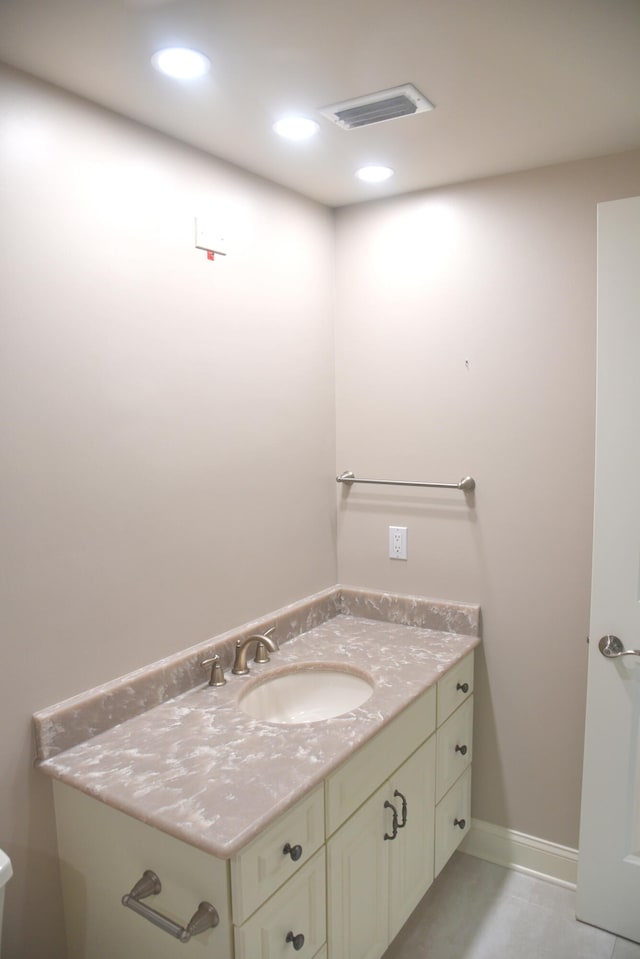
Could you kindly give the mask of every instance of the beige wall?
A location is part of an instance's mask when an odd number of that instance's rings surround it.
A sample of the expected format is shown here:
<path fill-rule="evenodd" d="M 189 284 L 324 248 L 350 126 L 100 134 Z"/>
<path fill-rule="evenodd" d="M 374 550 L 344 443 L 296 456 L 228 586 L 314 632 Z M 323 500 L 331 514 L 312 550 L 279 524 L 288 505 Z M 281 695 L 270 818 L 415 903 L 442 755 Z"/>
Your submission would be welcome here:
<path fill-rule="evenodd" d="M 594 442 L 596 202 L 640 193 L 640 151 L 626 155 L 548 168 L 342 210 L 337 214 L 337 468 L 364 476 L 454 482 L 470 472 L 477 480 L 477 494 L 468 504 L 462 492 L 355 487 L 339 496 L 339 575 L 341 582 L 481 603 L 485 638 L 477 669 L 473 814 L 478 818 L 573 847 L 577 847 L 588 631 Z M 408 525 L 409 558 L 406 563 L 387 559 L 387 525 Z"/>
<path fill-rule="evenodd" d="M 10 959 L 64 959 L 49 780 L 32 770 L 31 712 L 336 582 L 335 533 L 333 330 L 333 219 L 330 211 L 128 122 L 5 71 L 0 77 L 0 222 L 2 517 L 0 752 L 0 844 L 12 858 L 16 875 L 9 885 L 3 945 Z M 210 263 L 194 247 L 194 214 L 218 213 L 229 240 L 229 257 Z"/>

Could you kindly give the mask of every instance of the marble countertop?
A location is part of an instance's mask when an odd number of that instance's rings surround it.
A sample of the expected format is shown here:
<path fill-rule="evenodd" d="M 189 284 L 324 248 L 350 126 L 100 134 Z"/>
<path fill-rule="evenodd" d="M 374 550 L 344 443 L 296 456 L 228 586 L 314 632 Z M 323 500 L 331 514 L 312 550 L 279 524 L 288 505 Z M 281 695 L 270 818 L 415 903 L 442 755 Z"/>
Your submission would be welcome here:
<path fill-rule="evenodd" d="M 468 633 L 381 620 L 379 602 L 374 612 L 361 602 L 351 603 L 348 613 L 344 602 L 334 604 L 334 614 L 281 645 L 268 664 L 250 664 L 249 676 L 233 676 L 229 671 L 225 687 L 198 685 L 40 761 L 39 769 L 165 832 L 221 858 L 231 858 L 273 820 L 310 791 L 351 754 L 479 643 L 479 608 L 465 606 Z M 278 725 L 250 719 L 237 704 L 247 687 L 278 671 L 311 662 L 363 670 L 373 681 L 373 693 L 363 705 L 340 716 L 312 724 Z M 35 718 L 43 731 L 47 722 L 60 724 L 61 707 Z M 364 609 L 376 619 L 352 614 Z"/>

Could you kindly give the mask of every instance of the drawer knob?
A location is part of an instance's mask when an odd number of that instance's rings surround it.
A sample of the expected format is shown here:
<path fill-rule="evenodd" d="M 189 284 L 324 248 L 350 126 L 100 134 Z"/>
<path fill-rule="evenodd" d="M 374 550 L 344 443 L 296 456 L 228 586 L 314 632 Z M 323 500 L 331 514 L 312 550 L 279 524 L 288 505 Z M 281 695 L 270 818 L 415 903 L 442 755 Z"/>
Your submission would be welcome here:
<path fill-rule="evenodd" d="M 302 855 L 302 849 L 301 845 L 297 844 L 292 846 L 290 843 L 286 843 L 283 849 L 283 855 L 289 855 L 294 862 L 298 861 Z"/>
<path fill-rule="evenodd" d="M 455 748 L 455 752 L 459 752 L 462 756 L 466 756 L 468 749 L 466 745 L 456 745 Z"/>
<path fill-rule="evenodd" d="M 469 685 L 466 681 L 465 683 L 457 683 L 456 688 L 457 691 L 462 691 L 465 695 L 469 690 Z"/>
<path fill-rule="evenodd" d="M 454 821 L 454 826 L 458 826 L 461 830 L 464 830 L 466 823 L 465 819 L 461 819 L 455 818 Z"/>
<path fill-rule="evenodd" d="M 294 950 L 299 951 L 303 946 L 305 941 L 303 933 L 301 933 L 294 935 L 292 931 L 289 931 L 286 936 L 285 942 L 287 943 L 292 942 Z"/>

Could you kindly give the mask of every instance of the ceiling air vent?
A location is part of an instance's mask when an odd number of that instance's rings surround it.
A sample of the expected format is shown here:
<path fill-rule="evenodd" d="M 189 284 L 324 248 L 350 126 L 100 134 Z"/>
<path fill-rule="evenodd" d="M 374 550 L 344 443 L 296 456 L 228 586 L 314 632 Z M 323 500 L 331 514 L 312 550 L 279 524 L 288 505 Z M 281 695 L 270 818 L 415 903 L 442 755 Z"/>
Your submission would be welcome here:
<path fill-rule="evenodd" d="M 433 109 L 434 105 L 411 84 L 398 87 L 335 104 L 319 109 L 321 114 L 343 128 L 349 130 L 400 117 L 413 115 Z"/>

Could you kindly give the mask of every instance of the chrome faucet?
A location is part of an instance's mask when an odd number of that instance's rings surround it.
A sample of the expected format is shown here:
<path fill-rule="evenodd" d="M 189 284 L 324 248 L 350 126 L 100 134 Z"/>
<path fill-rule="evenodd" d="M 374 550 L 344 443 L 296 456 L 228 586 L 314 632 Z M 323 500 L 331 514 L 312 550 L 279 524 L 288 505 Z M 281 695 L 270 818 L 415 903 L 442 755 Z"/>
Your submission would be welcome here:
<path fill-rule="evenodd" d="M 253 634 L 242 640 L 236 640 L 234 663 L 232 669 L 232 673 L 236 675 L 246 675 L 249 671 L 247 660 L 248 648 L 253 641 L 257 642 L 255 657 L 254 662 L 261 663 L 269 661 L 268 649 L 271 653 L 278 651 L 278 642 L 270 638 L 270 634 L 274 631 L 275 627 L 271 627 L 262 634 Z"/>

